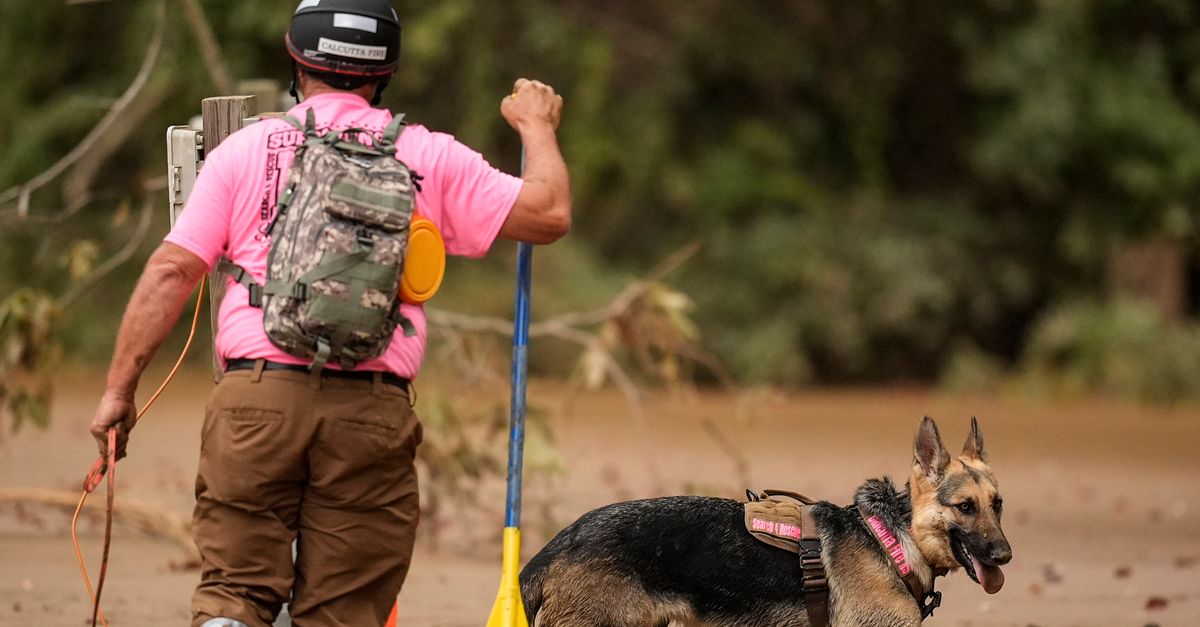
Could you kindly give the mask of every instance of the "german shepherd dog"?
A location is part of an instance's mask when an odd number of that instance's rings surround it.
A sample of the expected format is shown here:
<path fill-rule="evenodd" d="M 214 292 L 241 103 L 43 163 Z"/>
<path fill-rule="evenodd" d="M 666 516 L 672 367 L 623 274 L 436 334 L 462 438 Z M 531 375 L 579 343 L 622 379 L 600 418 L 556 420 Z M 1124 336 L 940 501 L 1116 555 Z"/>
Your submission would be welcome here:
<path fill-rule="evenodd" d="M 535 627 L 611 627 L 684 625 L 806 627 L 810 624 L 801 587 L 801 566 L 796 554 L 767 545 L 751 536 L 745 528 L 743 504 L 735 500 L 694 496 L 677 496 L 618 503 L 589 512 L 559 533 L 523 568 L 520 579 L 526 614 Z M 1011 560 L 1011 548 L 1000 526 L 1002 502 L 975 418 L 961 454 L 953 460 L 946 451 L 934 420 L 925 417 L 916 432 L 911 478 L 903 491 L 886 478 L 868 480 L 858 488 L 853 504 L 844 508 L 822 501 L 811 508 L 822 546 L 821 556 L 829 586 L 830 621 L 833 626 L 919 626 L 923 618 L 921 609 L 866 522 L 868 516 L 879 518 L 903 547 L 924 594 L 932 593 L 934 578 L 960 567 L 989 594 L 999 591 L 1005 579 L 1000 567 Z"/>

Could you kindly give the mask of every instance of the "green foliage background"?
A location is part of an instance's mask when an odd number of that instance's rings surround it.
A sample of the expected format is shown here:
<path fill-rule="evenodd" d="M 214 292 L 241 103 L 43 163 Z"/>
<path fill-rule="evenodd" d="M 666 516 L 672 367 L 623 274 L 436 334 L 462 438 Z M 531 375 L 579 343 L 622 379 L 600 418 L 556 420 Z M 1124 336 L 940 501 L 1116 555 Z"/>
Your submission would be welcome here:
<path fill-rule="evenodd" d="M 703 343 L 743 382 L 801 383 L 936 379 L 963 356 L 1005 369 L 1026 367 L 1047 352 L 1069 350 L 1054 342 L 1095 343 L 1105 334 L 1053 331 L 1067 319 L 1098 327 L 1131 318 L 1126 309 L 1107 315 L 1104 275 L 1114 246 L 1151 235 L 1182 243 L 1195 259 L 1200 212 L 1200 6 L 1184 0 L 782 1 L 778 2 L 530 0 L 513 4 L 482 0 L 396 1 L 404 27 L 403 63 L 384 104 L 434 129 L 450 131 L 508 171 L 517 170 L 518 141 L 498 114 L 498 102 L 519 75 L 540 78 L 564 93 L 567 106 L 560 138 L 573 174 L 576 228 L 566 241 L 538 252 L 536 315 L 602 304 L 628 279 L 693 239 L 704 247 L 671 281 L 694 299 Z M 40 173 L 77 143 L 136 74 L 153 27 L 156 1 L 4 0 L 0 5 L 0 60 L 7 88 L 0 90 L 0 191 Z M 0 221 L 0 297 L 30 285 L 56 294 L 66 290 L 72 243 L 92 242 L 103 255 L 119 248 L 133 228 L 124 217 L 142 182 L 164 173 L 163 130 L 196 114 L 200 98 L 216 94 L 176 1 L 166 0 L 169 14 L 165 54 L 146 89 L 147 110 L 94 180 L 101 199 L 63 224 Z M 201 0 L 236 78 L 288 78 L 289 64 L 281 39 L 295 0 Z M 68 356 L 103 359 L 140 263 L 131 263 L 66 313 L 61 334 Z M 486 264 L 454 264 L 440 307 L 509 316 L 511 251 L 504 245 Z M 48 215 L 73 200 L 55 185 L 34 195 L 33 213 Z M 1154 319 L 1145 346 L 1173 346 L 1170 334 L 1196 335 Z M 545 373 L 562 371 L 562 358 L 551 351 L 534 364 Z M 153 232 L 166 231 L 165 201 Z M 1198 309 L 1194 275 L 1190 307 Z M 1099 314 L 1079 313 L 1083 301 Z"/>

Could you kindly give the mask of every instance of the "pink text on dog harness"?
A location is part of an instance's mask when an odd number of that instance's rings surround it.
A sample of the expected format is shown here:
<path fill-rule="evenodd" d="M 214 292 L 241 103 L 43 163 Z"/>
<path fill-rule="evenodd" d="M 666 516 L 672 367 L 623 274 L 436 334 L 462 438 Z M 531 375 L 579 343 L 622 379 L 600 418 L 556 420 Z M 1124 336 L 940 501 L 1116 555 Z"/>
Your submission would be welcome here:
<path fill-rule="evenodd" d="M 788 523 L 771 521 L 755 517 L 751 521 L 751 530 L 756 531 L 763 532 L 771 535 L 799 540 L 802 534 L 802 530 L 799 526 Z"/>
<path fill-rule="evenodd" d="M 886 526 L 879 517 L 872 515 L 867 519 L 869 526 L 886 552 L 893 561 L 901 575 L 908 575 L 911 571 L 902 545 L 895 536 Z"/>

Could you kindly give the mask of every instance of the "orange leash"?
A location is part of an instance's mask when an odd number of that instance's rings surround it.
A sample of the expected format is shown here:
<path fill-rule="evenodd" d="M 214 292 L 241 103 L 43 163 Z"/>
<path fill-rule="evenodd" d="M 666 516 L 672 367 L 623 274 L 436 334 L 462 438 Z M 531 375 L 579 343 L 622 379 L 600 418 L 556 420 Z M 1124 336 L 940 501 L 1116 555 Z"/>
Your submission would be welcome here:
<path fill-rule="evenodd" d="M 71 522 L 71 537 L 79 567 L 93 605 L 92 627 L 96 627 L 97 623 L 109 627 L 100 605 L 100 599 L 107 571 L 110 547 L 115 495 L 115 478 L 117 439 L 117 431 L 114 426 L 108 430 L 107 454 L 99 457 L 94 463 L 83 483 L 83 491 Z M 107 502 L 105 530 L 101 563 L 96 587 L 94 592 L 85 564 L 78 538 L 77 524 L 88 495 L 102 482 L 107 473 Z M 196 305 L 188 338 L 175 364 L 160 386 L 135 416 L 135 425 L 156 401 L 177 373 L 192 344 L 200 316 L 205 286 L 203 278 L 198 288 Z"/>

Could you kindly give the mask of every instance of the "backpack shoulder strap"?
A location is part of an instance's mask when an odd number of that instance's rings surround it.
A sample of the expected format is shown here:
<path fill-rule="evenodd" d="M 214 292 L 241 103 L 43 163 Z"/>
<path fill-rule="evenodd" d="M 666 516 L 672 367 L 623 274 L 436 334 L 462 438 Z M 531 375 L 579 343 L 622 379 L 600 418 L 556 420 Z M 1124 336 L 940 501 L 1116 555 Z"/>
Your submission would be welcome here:
<path fill-rule="evenodd" d="M 224 257 L 221 257 L 215 269 L 218 273 L 228 275 L 236 282 L 246 287 L 249 292 L 249 304 L 254 307 L 262 307 L 263 286 L 256 283 L 248 271 Z"/>
<path fill-rule="evenodd" d="M 294 128 L 299 131 L 304 132 L 306 127 L 294 117 L 289 115 L 284 115 L 278 118 L 287 123 Z"/>
<path fill-rule="evenodd" d="M 381 147 L 388 147 L 393 146 L 403 132 L 407 125 L 404 119 L 404 114 L 400 113 L 395 115 L 389 124 L 384 130 L 381 139 Z"/>
<path fill-rule="evenodd" d="M 306 113 L 306 120 L 303 124 L 293 116 L 289 115 L 284 115 L 279 118 L 297 130 L 301 131 L 308 138 L 316 137 L 317 133 L 315 117 L 315 113 L 313 109 L 309 108 Z"/>

